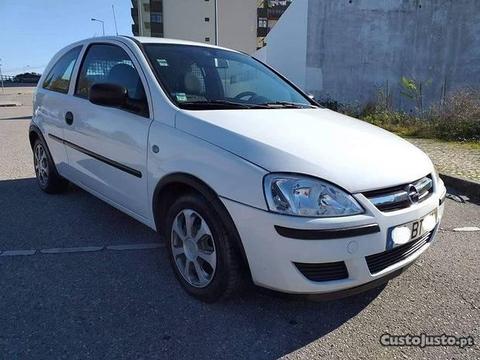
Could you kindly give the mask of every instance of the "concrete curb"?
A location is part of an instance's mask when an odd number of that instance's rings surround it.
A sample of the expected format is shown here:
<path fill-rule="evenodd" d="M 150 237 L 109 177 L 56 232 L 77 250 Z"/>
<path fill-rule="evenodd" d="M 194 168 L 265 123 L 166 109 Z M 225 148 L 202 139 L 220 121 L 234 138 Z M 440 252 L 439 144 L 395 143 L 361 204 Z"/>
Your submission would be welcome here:
<path fill-rule="evenodd" d="M 480 199 L 480 183 L 472 180 L 468 180 L 454 176 L 441 173 L 439 175 L 444 182 L 446 186 L 451 187 L 465 193 L 465 195 L 478 200 Z"/>

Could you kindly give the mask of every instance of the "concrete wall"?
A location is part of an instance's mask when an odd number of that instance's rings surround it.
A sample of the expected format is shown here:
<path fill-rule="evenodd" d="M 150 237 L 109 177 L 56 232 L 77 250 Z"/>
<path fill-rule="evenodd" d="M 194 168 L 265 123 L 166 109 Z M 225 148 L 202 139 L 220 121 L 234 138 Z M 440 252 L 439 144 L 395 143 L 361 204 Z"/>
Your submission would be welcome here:
<path fill-rule="evenodd" d="M 425 87 L 425 103 L 441 99 L 444 90 L 450 91 L 456 88 L 470 85 L 480 87 L 480 0 L 354 0 L 348 1 L 310 0 L 308 10 L 306 89 L 321 98 L 329 97 L 338 101 L 348 103 L 358 102 L 363 103 L 373 99 L 379 87 L 386 87 L 387 83 L 393 95 L 394 105 L 405 108 L 413 107 L 412 102 L 399 95 L 400 91 L 399 80 L 404 76 L 431 83 Z M 290 71 L 287 63 L 281 71 Z M 275 61 L 268 57 L 268 62 Z M 297 24 L 291 23 L 295 29 Z"/>
<path fill-rule="evenodd" d="M 256 36 L 257 4 L 257 0 L 217 0 L 218 16 L 218 21 L 219 45 L 249 53 L 254 53 L 256 49 Z"/>

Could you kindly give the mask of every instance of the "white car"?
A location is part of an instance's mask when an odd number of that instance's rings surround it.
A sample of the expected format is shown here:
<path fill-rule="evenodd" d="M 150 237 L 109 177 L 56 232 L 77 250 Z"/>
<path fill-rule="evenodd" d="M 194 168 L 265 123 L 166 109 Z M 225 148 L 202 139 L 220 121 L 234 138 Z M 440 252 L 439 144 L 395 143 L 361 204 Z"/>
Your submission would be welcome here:
<path fill-rule="evenodd" d="M 55 55 L 41 78 L 34 97 L 34 113 L 29 132 L 38 184 L 47 193 L 61 192 L 70 181 L 162 234 L 165 238 L 170 260 L 178 280 L 189 293 L 203 301 L 214 301 L 231 295 L 250 279 L 257 285 L 282 292 L 331 296 L 348 295 L 375 286 L 398 274 L 430 246 L 442 217 L 445 188 L 428 157 L 408 142 L 388 132 L 364 122 L 323 108 L 280 74 L 246 54 L 214 46 L 175 40 L 116 36 L 90 39 L 72 44 Z"/>

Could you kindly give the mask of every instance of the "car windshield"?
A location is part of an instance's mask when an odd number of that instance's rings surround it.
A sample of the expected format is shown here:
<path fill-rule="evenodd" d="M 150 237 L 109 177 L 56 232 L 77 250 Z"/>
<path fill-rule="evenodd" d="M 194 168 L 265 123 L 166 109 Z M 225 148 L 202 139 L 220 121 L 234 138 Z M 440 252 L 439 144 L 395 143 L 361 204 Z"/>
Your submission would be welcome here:
<path fill-rule="evenodd" d="M 264 108 L 299 108 L 314 107 L 313 102 L 263 64 L 249 56 L 232 51 L 206 47 L 186 45 L 162 44 L 144 44 L 145 50 L 163 87 L 174 102 L 181 108 L 196 110 L 211 109 Z"/>

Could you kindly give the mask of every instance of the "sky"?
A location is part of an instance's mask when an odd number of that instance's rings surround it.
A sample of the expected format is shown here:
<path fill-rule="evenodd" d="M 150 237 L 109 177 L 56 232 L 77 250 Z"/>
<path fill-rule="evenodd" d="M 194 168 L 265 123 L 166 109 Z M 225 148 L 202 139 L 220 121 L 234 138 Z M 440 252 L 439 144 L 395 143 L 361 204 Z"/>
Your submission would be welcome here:
<path fill-rule="evenodd" d="M 91 17 L 105 21 L 105 35 L 115 35 L 115 29 L 112 10 L 112 4 L 115 8 L 118 31 L 121 35 L 132 35 L 131 26 L 133 22 L 130 14 L 131 0 L 0 0 L 0 54 L 2 74 L 9 75 L 25 72 L 42 72 L 49 61 L 58 50 L 78 40 L 102 35 L 102 28 L 101 23 L 91 21 Z"/>

